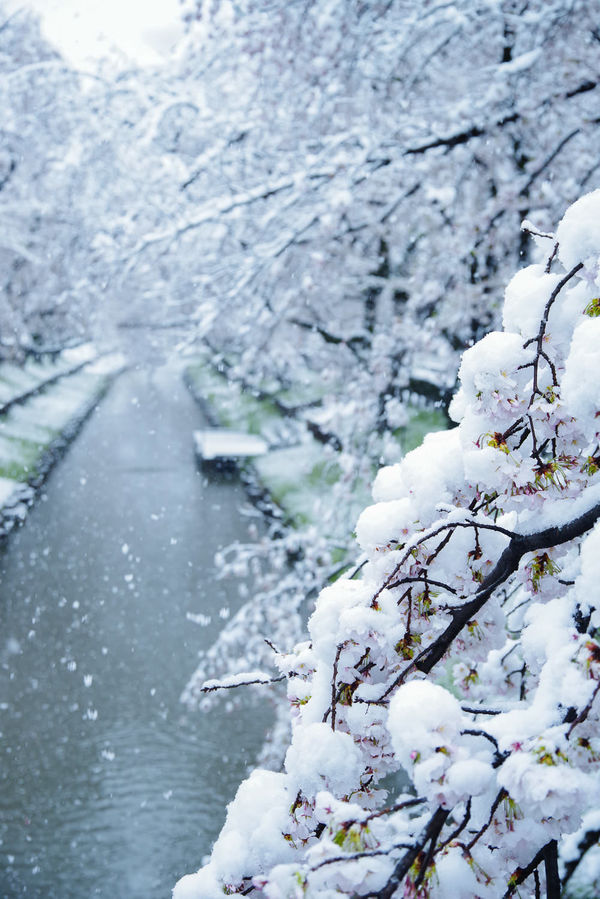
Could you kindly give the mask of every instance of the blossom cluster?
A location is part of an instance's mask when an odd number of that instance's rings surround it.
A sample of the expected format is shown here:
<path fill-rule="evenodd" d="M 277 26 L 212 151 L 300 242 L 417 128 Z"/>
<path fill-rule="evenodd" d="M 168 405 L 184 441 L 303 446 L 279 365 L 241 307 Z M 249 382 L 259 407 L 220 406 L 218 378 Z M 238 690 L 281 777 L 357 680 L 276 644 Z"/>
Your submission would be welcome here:
<path fill-rule="evenodd" d="M 310 640 L 276 656 L 279 672 L 287 678 L 293 731 L 283 772 L 256 771 L 241 785 L 207 866 L 177 883 L 175 899 L 214 899 L 224 893 L 262 894 L 270 899 L 340 896 L 480 897 L 556 895 L 559 843 L 577 831 L 600 789 L 600 610 L 597 599 L 600 558 L 600 381 L 600 190 L 575 202 L 549 240 L 547 264 L 530 265 L 513 278 L 506 290 L 502 331 L 492 332 L 464 353 L 459 373 L 461 386 L 449 410 L 458 427 L 430 436 L 399 463 L 379 471 L 373 489 L 374 504 L 362 512 L 355 530 L 367 564 L 322 590 L 308 626 Z"/>

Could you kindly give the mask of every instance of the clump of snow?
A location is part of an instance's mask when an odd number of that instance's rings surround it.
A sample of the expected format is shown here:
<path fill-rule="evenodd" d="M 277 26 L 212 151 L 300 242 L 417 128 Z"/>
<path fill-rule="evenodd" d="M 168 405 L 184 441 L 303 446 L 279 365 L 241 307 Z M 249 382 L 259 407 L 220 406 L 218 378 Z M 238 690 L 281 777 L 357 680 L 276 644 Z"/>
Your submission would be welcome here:
<path fill-rule="evenodd" d="M 448 852 L 442 855 L 436 863 L 436 899 L 471 899 L 479 895 L 479 886 L 473 865 L 470 865 L 466 857 L 457 853 Z"/>
<path fill-rule="evenodd" d="M 319 597 L 316 608 L 311 617 L 308 624 L 309 632 L 312 638 L 314 651 L 320 659 L 333 661 L 339 640 L 340 626 L 340 620 L 346 610 L 355 608 L 357 606 L 368 607 L 371 596 L 371 590 L 361 581 L 339 581 L 323 590 Z"/>
<path fill-rule="evenodd" d="M 402 544 L 406 535 L 412 532 L 417 523 L 427 524 L 437 517 L 437 510 L 440 505 L 450 503 L 454 495 L 464 482 L 463 462 L 458 429 L 429 433 L 421 445 L 406 455 L 402 462 L 380 469 L 373 486 L 373 496 L 379 502 L 363 511 L 357 523 L 356 529 L 358 544 L 368 552 L 394 541 Z"/>
<path fill-rule="evenodd" d="M 498 782 L 516 802 L 523 806 L 535 818 L 549 819 L 565 814 L 574 816 L 578 825 L 580 818 L 580 811 L 585 805 L 585 797 L 588 786 L 586 777 L 582 772 L 564 764 L 552 764 L 544 763 L 545 753 L 551 751 L 553 747 L 540 745 L 538 753 L 522 752 L 513 752 L 502 766 L 498 774 Z"/>
<path fill-rule="evenodd" d="M 379 503 L 364 510 L 358 520 L 356 527 L 357 540 L 361 548 L 366 551 L 372 551 L 379 546 L 384 546 L 392 542 L 403 543 L 406 536 L 412 529 L 417 518 L 416 510 L 410 499 L 406 498 Z"/>
<path fill-rule="evenodd" d="M 527 338 L 533 337 L 537 334 L 545 307 L 554 289 L 560 280 L 560 275 L 545 273 L 543 266 L 539 265 L 532 265 L 523 269 L 514 276 L 506 288 L 503 312 L 503 324 L 506 331 L 515 333 Z"/>
<path fill-rule="evenodd" d="M 403 470 L 401 462 L 380 468 L 375 478 L 372 489 L 373 498 L 376 502 L 400 499 L 406 496 L 407 488 L 403 479 Z"/>
<path fill-rule="evenodd" d="M 497 68 L 499 73 L 508 75 L 520 73 L 532 67 L 537 62 L 540 57 L 542 52 L 541 48 L 535 48 L 535 49 L 525 52 L 506 62 L 501 63 Z"/>
<path fill-rule="evenodd" d="M 461 759 L 451 765 L 446 774 L 446 782 L 450 791 L 460 797 L 481 795 L 488 789 L 493 779 L 493 770 L 489 762 L 475 758 L 470 757 Z"/>
<path fill-rule="evenodd" d="M 214 846 L 210 862 L 195 874 L 184 876 L 173 889 L 173 899 L 215 899 L 224 892 L 223 885 L 240 883 L 249 872 L 259 872 L 279 862 L 286 861 L 295 854 L 290 844 L 283 836 L 286 830 L 288 810 L 295 798 L 289 794 L 286 775 L 257 768 L 240 786 L 234 800 L 228 806 L 226 822 Z"/>
<path fill-rule="evenodd" d="M 444 688 L 428 681 L 413 681 L 402 686 L 395 695 L 390 703 L 388 726 L 394 748 L 400 761 L 405 767 L 409 767 L 418 755 L 422 756 L 436 751 L 438 747 L 451 744 L 456 740 L 462 725 L 462 712 L 458 700 Z"/>
<path fill-rule="evenodd" d="M 572 340 L 570 353 L 566 361 L 564 378 L 562 384 L 562 398 L 570 414 L 577 419 L 588 440 L 592 441 L 600 430 L 600 380 L 595 375 L 600 369 L 600 318 L 586 318 L 575 329 Z"/>
<path fill-rule="evenodd" d="M 437 508 L 442 504 L 451 503 L 452 498 L 464 483 L 464 474 L 459 433 L 458 428 L 427 434 L 421 446 L 407 454 L 401 465 L 402 479 L 406 486 L 408 493 L 422 523 L 427 525 L 437 514 Z"/>
<path fill-rule="evenodd" d="M 89 343 L 82 343 L 77 346 L 65 349 L 61 352 L 61 357 L 68 366 L 73 366 L 93 360 L 97 356 L 97 352 L 93 344 Z"/>
<path fill-rule="evenodd" d="M 429 681 L 413 681 L 402 686 L 391 701 L 387 725 L 396 757 L 406 770 L 410 771 L 413 783 L 419 795 L 425 796 L 438 804 L 449 808 L 470 797 L 478 796 L 489 790 L 494 781 L 494 773 L 490 763 L 489 747 L 467 742 L 463 734 L 465 726 L 464 717 L 458 700 L 444 688 Z"/>
<path fill-rule="evenodd" d="M 285 766 L 293 786 L 292 793 L 296 788 L 308 796 L 313 796 L 325 788 L 335 795 L 342 796 L 351 792 L 360 778 L 363 768 L 361 753 L 349 734 L 332 730 L 329 724 L 318 722 L 296 729 L 293 735 L 292 743 L 286 755 Z"/>
<path fill-rule="evenodd" d="M 409 415 L 405 405 L 402 401 L 395 397 L 391 397 L 386 400 L 385 407 L 385 414 L 389 426 L 394 429 L 406 426 L 409 420 Z"/>
<path fill-rule="evenodd" d="M 491 332 L 464 353 L 459 371 L 459 376 L 466 401 L 476 409 L 486 409 L 492 404 L 496 408 L 513 411 L 523 403 L 523 388 L 527 380 L 527 375 L 521 368 L 530 361 L 530 354 L 524 349 L 522 337 L 518 334 L 506 332 Z"/>
<path fill-rule="evenodd" d="M 596 606 L 598 586 L 600 582 L 600 524 L 597 524 L 583 542 L 581 550 L 581 569 L 575 583 L 575 588 L 577 599 L 584 611 Z M 600 621 L 593 623 L 600 627 Z M 595 616 L 600 617 L 597 611 Z"/>
<path fill-rule="evenodd" d="M 12 479 L 0 477 L 0 507 L 10 504 L 18 493 L 20 485 L 16 483 Z"/>
<path fill-rule="evenodd" d="M 559 258 L 567 271 L 572 270 L 580 261 L 584 263 L 586 268 L 594 275 L 597 283 L 598 271 L 598 260 L 600 256 L 600 188 L 582 197 L 569 207 L 558 227 L 556 234 L 559 245 Z"/>

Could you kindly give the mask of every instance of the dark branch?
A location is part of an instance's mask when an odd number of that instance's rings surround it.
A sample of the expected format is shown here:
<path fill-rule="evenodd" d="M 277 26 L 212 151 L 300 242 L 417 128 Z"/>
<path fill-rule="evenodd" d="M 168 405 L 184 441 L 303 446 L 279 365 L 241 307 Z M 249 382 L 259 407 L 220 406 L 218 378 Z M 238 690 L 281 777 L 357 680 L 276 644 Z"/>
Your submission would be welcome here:
<path fill-rule="evenodd" d="M 556 840 L 552 840 L 545 846 L 544 860 L 546 879 L 546 895 L 547 899 L 560 899 L 561 888 L 558 867 L 558 845 Z"/>
<path fill-rule="evenodd" d="M 492 822 L 496 811 L 501 802 L 508 796 L 507 792 L 502 788 L 496 796 L 491 808 L 489 817 L 487 821 L 470 841 L 467 845 L 467 849 L 470 851 L 487 829 L 488 829 Z"/>
<path fill-rule="evenodd" d="M 449 810 L 438 808 L 419 837 L 412 846 L 398 862 L 390 879 L 382 889 L 369 895 L 370 899 L 391 899 L 397 889 L 424 848 L 430 841 L 435 844 L 449 814 Z"/>
<path fill-rule="evenodd" d="M 600 517 L 600 502 L 580 516 L 564 525 L 551 527 L 530 535 L 520 535 L 513 538 L 502 554 L 494 569 L 485 578 L 480 589 L 472 600 L 458 610 L 449 626 L 422 655 L 416 662 L 416 668 L 425 673 L 429 673 L 446 652 L 454 640 L 469 621 L 476 616 L 497 588 L 503 584 L 518 568 L 521 559 L 526 553 L 553 546 L 561 545 L 586 533 Z"/>
<path fill-rule="evenodd" d="M 228 689 L 235 689 L 242 686 L 259 685 L 268 685 L 280 682 L 286 679 L 287 675 L 281 675 L 268 679 L 254 679 L 231 684 L 218 684 L 200 687 L 200 692 L 205 693 L 213 692 L 217 690 Z"/>
<path fill-rule="evenodd" d="M 586 720 L 592 707 L 594 701 L 600 690 L 600 682 L 598 682 L 589 701 L 585 707 L 573 721 L 567 733 L 567 739 L 569 738 L 574 728 Z"/>
<path fill-rule="evenodd" d="M 541 863 L 544 860 L 546 847 L 542 847 L 534 857 L 530 863 L 524 868 L 517 868 L 510 879 L 508 888 L 502 899 L 508 899 L 514 894 L 517 889 L 534 871 Z"/>
<path fill-rule="evenodd" d="M 587 80 L 580 85 L 576 88 L 566 93 L 565 96 L 568 99 L 583 93 L 588 92 L 595 89 L 598 85 L 598 81 L 591 81 Z"/>
<path fill-rule="evenodd" d="M 568 142 L 580 132 L 581 128 L 576 128 L 563 138 L 556 147 L 535 171 L 530 176 L 528 180 L 520 192 L 520 196 L 528 196 L 531 187 L 540 174 L 548 167 Z"/>
<path fill-rule="evenodd" d="M 465 131 L 443 138 L 438 138 L 418 147 L 405 149 L 405 155 L 412 155 L 421 154 L 431 149 L 442 147 L 449 149 L 467 142 L 474 138 L 482 136 L 488 133 L 492 128 L 501 127 L 509 123 L 517 121 L 520 117 L 519 113 L 514 113 L 500 119 L 496 122 L 490 125 L 484 127 L 475 125 Z"/>

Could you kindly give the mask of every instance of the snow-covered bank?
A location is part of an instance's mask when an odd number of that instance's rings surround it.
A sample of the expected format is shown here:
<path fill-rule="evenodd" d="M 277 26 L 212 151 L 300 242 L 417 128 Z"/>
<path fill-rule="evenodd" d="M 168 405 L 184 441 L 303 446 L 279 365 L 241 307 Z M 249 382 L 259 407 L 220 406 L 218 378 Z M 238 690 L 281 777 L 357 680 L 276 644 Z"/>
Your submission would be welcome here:
<path fill-rule="evenodd" d="M 92 344 L 88 343 L 66 349 L 59 353 L 39 357 L 29 356 L 23 365 L 7 362 L 0 363 L 0 413 L 6 413 L 13 405 L 22 403 L 67 375 L 75 373 L 96 358 L 97 353 Z"/>
<path fill-rule="evenodd" d="M 301 392 L 281 391 L 252 393 L 217 371 L 208 359 L 201 359 L 187 366 L 184 375 L 185 382 L 211 424 L 245 431 L 262 437 L 271 446 L 268 453 L 241 466 L 242 472 L 250 482 L 250 493 L 266 495 L 280 509 L 284 519 L 294 528 L 325 524 L 329 537 L 341 540 L 347 537 L 359 512 L 369 499 L 371 482 L 375 475 L 380 459 L 378 452 L 357 478 L 355 471 L 347 472 L 341 453 L 335 447 L 312 436 L 310 426 L 318 415 L 318 408 L 323 399 L 320 383 L 302 385 Z M 420 444 L 425 432 L 446 428 L 447 422 L 444 410 L 407 405 L 407 421 L 394 435 L 405 452 Z M 329 499 L 331 489 L 336 487 L 345 498 L 343 514 L 333 516 Z"/>
<path fill-rule="evenodd" d="M 4 536 L 16 525 L 23 521 L 39 487 L 109 385 L 111 379 L 123 368 L 124 361 L 120 355 L 97 357 L 92 347 L 87 346 L 65 351 L 55 358 L 41 361 L 29 360 L 22 368 L 8 363 L 0 363 L 0 518 L 0 537 Z"/>

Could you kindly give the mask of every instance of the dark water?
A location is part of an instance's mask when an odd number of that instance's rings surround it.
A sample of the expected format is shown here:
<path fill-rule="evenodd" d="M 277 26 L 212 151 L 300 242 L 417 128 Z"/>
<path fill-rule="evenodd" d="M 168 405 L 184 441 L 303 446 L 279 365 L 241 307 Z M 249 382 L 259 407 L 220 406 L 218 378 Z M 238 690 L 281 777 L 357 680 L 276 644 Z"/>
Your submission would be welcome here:
<path fill-rule="evenodd" d="M 210 642 L 239 603 L 235 585 L 214 580 L 213 554 L 219 546 L 246 535 L 246 520 L 239 511 L 245 499 L 241 486 L 230 481 L 209 482 L 198 472 L 193 458 L 191 431 L 202 424 L 200 414 L 176 374 L 163 369 L 150 378 L 146 372 L 129 371 L 120 377 L 47 483 L 45 492 L 22 529 L 12 537 L 0 559 L 0 897 L 27 896 L 48 899 L 157 899 L 168 896 L 177 877 L 198 867 L 223 822 L 224 807 L 259 748 L 270 713 L 255 706 L 227 715 L 222 709 L 204 715 L 186 712 L 177 699 L 195 665 L 197 649 Z M 210 624 L 202 628 L 187 619 L 187 613 L 210 616 Z"/>

